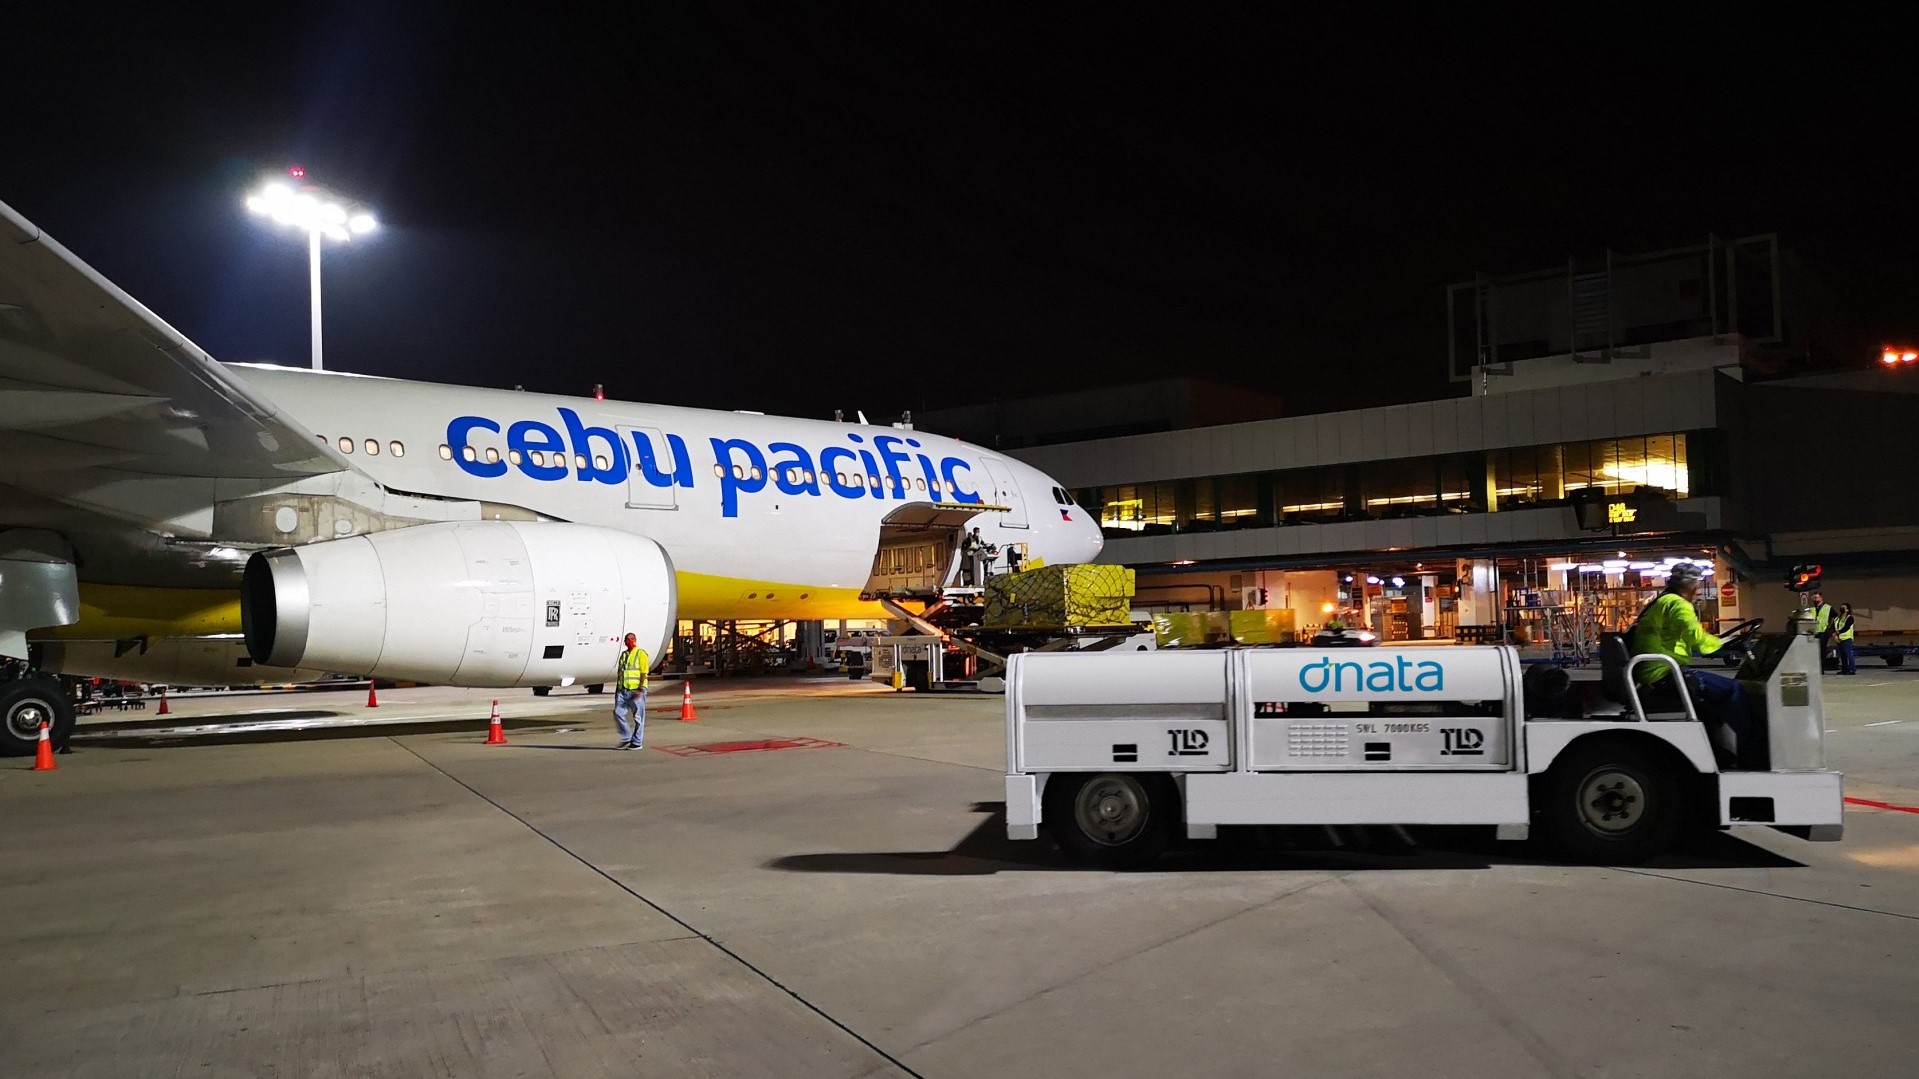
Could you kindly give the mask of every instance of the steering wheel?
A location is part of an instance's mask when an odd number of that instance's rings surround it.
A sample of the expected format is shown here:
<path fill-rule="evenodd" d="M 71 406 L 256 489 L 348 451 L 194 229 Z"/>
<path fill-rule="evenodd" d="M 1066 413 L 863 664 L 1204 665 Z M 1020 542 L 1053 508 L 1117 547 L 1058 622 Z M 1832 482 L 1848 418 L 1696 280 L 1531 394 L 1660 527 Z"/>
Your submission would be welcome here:
<path fill-rule="evenodd" d="M 1722 652 L 1736 648 L 1744 651 L 1763 623 L 1763 618 L 1752 618 L 1740 622 L 1725 632 L 1718 635 L 1722 642 Z"/>

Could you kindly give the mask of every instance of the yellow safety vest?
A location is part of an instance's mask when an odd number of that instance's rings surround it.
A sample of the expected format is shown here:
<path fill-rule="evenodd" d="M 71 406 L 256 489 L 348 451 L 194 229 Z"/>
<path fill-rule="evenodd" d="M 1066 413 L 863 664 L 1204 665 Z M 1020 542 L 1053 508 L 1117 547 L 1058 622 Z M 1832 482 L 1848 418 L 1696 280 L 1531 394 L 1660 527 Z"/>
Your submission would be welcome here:
<path fill-rule="evenodd" d="M 1813 609 L 1816 617 L 1815 632 L 1822 635 L 1828 633 L 1829 621 L 1833 612 L 1832 606 L 1826 603 L 1822 603 Z"/>
<path fill-rule="evenodd" d="M 1837 640 L 1849 641 L 1855 639 L 1855 620 L 1853 616 L 1839 616 L 1833 621 Z"/>
<path fill-rule="evenodd" d="M 647 677 L 650 664 L 647 652 L 637 646 L 624 652 L 620 657 L 618 689 L 628 691 L 641 690 L 647 687 Z"/>

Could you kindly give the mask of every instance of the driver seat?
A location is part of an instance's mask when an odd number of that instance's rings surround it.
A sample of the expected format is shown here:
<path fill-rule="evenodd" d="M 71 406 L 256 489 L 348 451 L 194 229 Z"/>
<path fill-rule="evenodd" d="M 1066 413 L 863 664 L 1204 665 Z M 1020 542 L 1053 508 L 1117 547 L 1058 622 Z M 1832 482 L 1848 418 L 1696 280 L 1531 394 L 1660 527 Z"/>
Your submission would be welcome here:
<path fill-rule="evenodd" d="M 1600 634 L 1601 688 L 1606 697 L 1630 711 L 1633 707 L 1633 698 L 1627 684 L 1631 656 L 1627 634 L 1610 632 Z M 1657 711 L 1646 711 L 1640 718 L 1647 721 L 1683 721 L 1689 718 L 1683 696 L 1688 692 L 1682 679 L 1670 674 L 1650 687 L 1640 686 L 1638 695 L 1641 707 L 1661 709 Z"/>
<path fill-rule="evenodd" d="M 1632 698 L 1626 687 L 1627 671 L 1631 657 L 1627 634 L 1603 633 L 1600 637 L 1601 681 L 1602 693 L 1631 712 Z M 1648 721 L 1684 721 L 1688 719 L 1682 695 L 1690 695 L 1683 677 L 1670 674 L 1650 687 L 1639 687 L 1641 708 L 1656 708 L 1661 710 L 1645 712 L 1643 718 Z M 1708 739 L 1722 768 L 1729 768 L 1737 758 L 1737 735 L 1728 725 L 1703 712 L 1697 712 L 1699 721 L 1705 726 Z"/>

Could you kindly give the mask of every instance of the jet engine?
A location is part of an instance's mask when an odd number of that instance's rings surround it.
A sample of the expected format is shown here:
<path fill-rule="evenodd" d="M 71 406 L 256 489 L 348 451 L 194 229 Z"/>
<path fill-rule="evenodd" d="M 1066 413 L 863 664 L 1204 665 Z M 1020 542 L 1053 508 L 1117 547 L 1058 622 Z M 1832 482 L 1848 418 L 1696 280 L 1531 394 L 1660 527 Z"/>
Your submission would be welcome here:
<path fill-rule="evenodd" d="M 653 540 L 613 529 L 557 522 L 488 521 L 430 524 L 254 554 L 245 569 L 242 587 L 242 618 L 248 650 L 257 664 L 471 687 L 549 686 L 613 681 L 624 634 L 632 631 L 650 656 L 658 657 L 676 621 L 675 575 L 668 554 Z"/>

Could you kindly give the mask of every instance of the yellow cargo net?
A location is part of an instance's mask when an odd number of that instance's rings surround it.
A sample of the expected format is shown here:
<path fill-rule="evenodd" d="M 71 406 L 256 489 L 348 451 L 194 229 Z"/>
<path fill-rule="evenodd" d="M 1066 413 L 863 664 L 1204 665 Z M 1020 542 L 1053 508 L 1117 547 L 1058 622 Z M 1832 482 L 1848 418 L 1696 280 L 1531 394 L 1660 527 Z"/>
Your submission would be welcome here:
<path fill-rule="evenodd" d="M 985 627 L 1051 630 L 1074 628 L 1119 627 L 1131 625 L 1132 602 L 1135 592 L 1135 572 L 1127 567 L 1103 565 L 1069 565 L 1043 567 L 993 577 L 986 583 Z"/>

